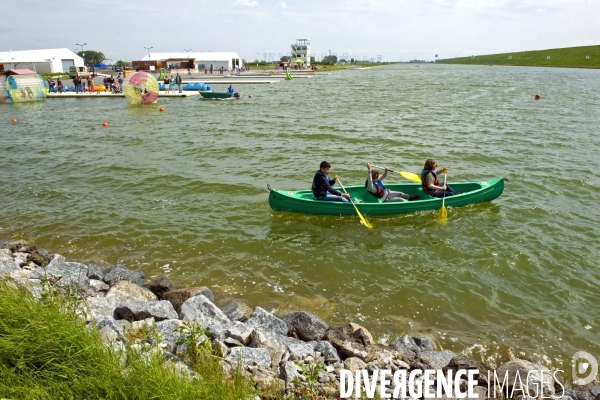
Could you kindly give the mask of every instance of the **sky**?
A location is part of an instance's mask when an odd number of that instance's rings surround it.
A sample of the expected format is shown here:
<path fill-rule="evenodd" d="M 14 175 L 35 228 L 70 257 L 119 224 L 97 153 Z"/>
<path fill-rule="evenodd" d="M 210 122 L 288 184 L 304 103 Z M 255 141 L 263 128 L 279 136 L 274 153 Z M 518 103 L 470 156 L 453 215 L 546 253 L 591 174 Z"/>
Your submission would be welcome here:
<path fill-rule="evenodd" d="M 141 1 L 113 0 L 92 1 L 82 0 L 22 0 L 3 5 L 3 17 L 0 23 L 0 51 L 58 48 L 81 49 L 77 44 L 87 43 L 85 50 L 102 51 L 109 60 L 140 60 L 147 52 L 146 47 L 152 47 L 151 52 L 208 51 L 233 51 L 246 60 L 277 60 L 290 53 L 290 45 L 298 39 L 308 39 L 311 43 L 311 53 L 319 60 L 330 52 L 338 57 L 391 61 L 430 60 L 455 57 L 592 45 L 600 45 L 600 0 L 354 0 L 209 0 L 145 0 Z"/>

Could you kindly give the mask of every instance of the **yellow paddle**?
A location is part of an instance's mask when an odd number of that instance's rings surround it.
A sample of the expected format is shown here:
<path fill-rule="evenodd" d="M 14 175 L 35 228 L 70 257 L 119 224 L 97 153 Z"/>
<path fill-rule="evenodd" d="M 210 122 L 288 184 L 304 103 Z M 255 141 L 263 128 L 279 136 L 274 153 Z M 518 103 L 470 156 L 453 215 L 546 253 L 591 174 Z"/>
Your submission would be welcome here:
<path fill-rule="evenodd" d="M 421 182 L 419 175 L 410 172 L 402 171 L 399 172 L 388 169 L 389 172 L 398 173 L 402 176 L 410 180 L 412 180 L 416 182 Z M 373 168 L 381 169 L 382 170 L 386 168 L 382 167 L 372 165 Z"/>
<path fill-rule="evenodd" d="M 441 209 L 439 210 L 437 219 L 440 224 L 445 225 L 447 221 L 447 210 L 445 206 L 445 191 L 447 190 L 444 190 L 443 200 Z M 447 181 L 446 174 L 444 174 L 444 184 L 447 188 Z"/>
<path fill-rule="evenodd" d="M 351 202 L 355 209 L 357 213 L 361 220 L 361 223 L 365 226 L 370 229 L 373 227 L 363 216 L 358 209 L 355 204 L 352 200 L 350 196 L 349 198 L 350 202 Z M 341 181 L 338 176 L 337 181 L 340 185 L 345 193 L 348 194 Z"/>

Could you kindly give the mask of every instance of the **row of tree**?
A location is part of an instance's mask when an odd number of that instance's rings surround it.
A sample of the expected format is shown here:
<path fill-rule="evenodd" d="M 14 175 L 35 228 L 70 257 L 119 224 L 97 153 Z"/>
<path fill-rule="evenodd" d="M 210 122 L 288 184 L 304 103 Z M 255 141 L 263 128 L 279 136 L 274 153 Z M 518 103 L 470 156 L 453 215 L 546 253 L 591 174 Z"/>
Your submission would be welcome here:
<path fill-rule="evenodd" d="M 102 52 L 91 50 L 84 50 L 86 51 L 81 51 L 77 53 L 78 55 L 84 59 L 84 64 L 87 65 L 103 64 L 104 62 L 108 60 Z M 119 60 L 114 64 L 118 67 L 122 67 L 131 66 L 131 62 Z"/>

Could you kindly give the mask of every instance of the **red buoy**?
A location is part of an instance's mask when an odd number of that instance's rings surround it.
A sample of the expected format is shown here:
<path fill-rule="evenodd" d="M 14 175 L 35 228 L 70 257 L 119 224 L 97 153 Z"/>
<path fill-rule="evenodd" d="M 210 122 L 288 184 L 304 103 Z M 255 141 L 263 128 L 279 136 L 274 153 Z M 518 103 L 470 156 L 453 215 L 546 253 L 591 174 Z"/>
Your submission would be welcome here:
<path fill-rule="evenodd" d="M 542 97 L 538 94 L 535 95 L 535 100 L 538 100 Z"/>
<path fill-rule="evenodd" d="M 109 126 L 108 125 L 108 122 L 104 121 L 102 125 L 105 127 Z"/>
<path fill-rule="evenodd" d="M 15 118 L 13 118 L 12 121 L 12 123 L 16 123 L 19 121 Z"/>
<path fill-rule="evenodd" d="M 164 110 L 163 106 L 162 108 L 161 106 L 159 109 L 160 112 L 163 112 Z"/>

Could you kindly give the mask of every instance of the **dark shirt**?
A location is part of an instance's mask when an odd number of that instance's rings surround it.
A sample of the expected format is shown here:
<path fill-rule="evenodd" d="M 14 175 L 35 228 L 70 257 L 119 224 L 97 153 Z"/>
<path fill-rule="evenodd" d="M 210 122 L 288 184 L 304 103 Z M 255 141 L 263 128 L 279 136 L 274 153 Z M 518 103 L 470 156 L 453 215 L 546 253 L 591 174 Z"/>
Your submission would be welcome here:
<path fill-rule="evenodd" d="M 328 192 L 338 196 L 342 196 L 342 193 L 332 187 L 336 182 L 336 179 L 330 180 L 328 176 L 324 174 L 320 170 L 316 172 L 316 173 L 313 179 L 312 190 L 314 198 L 320 198 L 324 196 Z"/>

